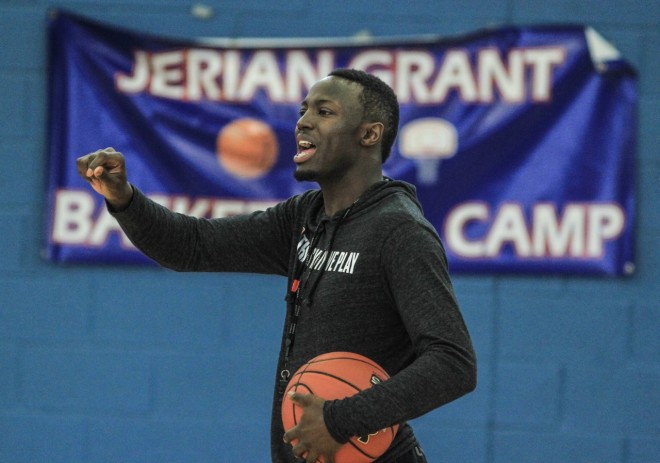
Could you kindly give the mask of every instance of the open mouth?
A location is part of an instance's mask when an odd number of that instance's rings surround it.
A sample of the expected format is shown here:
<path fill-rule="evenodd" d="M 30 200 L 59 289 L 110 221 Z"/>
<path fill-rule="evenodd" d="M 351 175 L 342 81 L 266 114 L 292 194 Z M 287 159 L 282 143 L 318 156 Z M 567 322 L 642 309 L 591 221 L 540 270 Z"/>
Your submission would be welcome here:
<path fill-rule="evenodd" d="M 294 157 L 294 162 L 299 163 L 305 162 L 315 154 L 316 150 L 316 145 L 308 141 L 304 140 L 298 140 L 297 153 Z"/>

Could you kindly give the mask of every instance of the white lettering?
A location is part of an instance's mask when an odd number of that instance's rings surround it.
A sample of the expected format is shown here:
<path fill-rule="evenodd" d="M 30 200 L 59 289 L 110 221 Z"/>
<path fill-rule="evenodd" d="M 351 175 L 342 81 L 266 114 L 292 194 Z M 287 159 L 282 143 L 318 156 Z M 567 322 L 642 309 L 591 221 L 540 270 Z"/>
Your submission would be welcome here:
<path fill-rule="evenodd" d="M 494 101 L 495 88 L 498 88 L 504 101 L 512 103 L 520 103 L 524 101 L 524 70 L 523 55 L 521 51 L 512 51 L 508 56 L 508 67 L 502 62 L 500 52 L 494 49 L 486 49 L 479 52 L 478 57 L 479 61 L 478 74 L 480 101 Z"/>
<path fill-rule="evenodd" d="M 133 74 L 132 76 L 128 76 L 122 73 L 119 73 L 116 78 L 116 86 L 120 91 L 128 93 L 138 93 L 146 90 L 149 81 L 151 72 L 149 68 L 150 57 L 149 54 L 143 51 L 136 51 L 134 57 Z"/>
<path fill-rule="evenodd" d="M 52 238 L 54 242 L 64 244 L 77 244 L 84 243 L 89 235 L 93 225 L 92 216 L 94 209 L 94 200 L 91 195 L 83 192 L 62 190 L 57 192 L 55 200 L 55 209 L 52 233 Z"/>
<path fill-rule="evenodd" d="M 109 237 L 110 233 L 119 233 L 122 239 L 122 246 L 132 246 L 121 229 L 118 223 L 109 213 L 104 207 L 100 213 L 89 236 L 88 242 L 92 246 L 101 246 L 105 244 Z"/>
<path fill-rule="evenodd" d="M 91 193 L 69 190 L 60 190 L 56 195 L 52 234 L 52 240 L 60 244 L 73 245 L 102 246 L 107 240 L 111 233 L 118 233 L 122 239 L 121 245 L 127 247 L 132 246 L 114 218 L 109 214 L 103 205 L 95 219 L 95 200 Z"/>
<path fill-rule="evenodd" d="M 174 51 L 172 52 L 154 54 L 151 60 L 151 64 L 153 68 L 150 86 L 151 93 L 157 96 L 178 100 L 184 100 L 185 94 L 183 85 L 184 79 L 184 73 L 180 66 L 185 55 L 183 51 Z"/>
<path fill-rule="evenodd" d="M 340 272 L 353 274 L 355 264 L 357 260 L 359 253 L 351 252 L 347 254 L 347 258 L 345 264 L 340 270 Z"/>
<path fill-rule="evenodd" d="M 112 233 L 117 233 L 121 240 L 121 246 L 134 249 L 117 222 L 108 212 L 104 203 L 95 203 L 96 196 L 91 193 L 73 190 L 61 190 L 56 193 L 51 234 L 52 241 L 58 244 L 88 246 L 101 246 L 105 244 Z M 209 218 L 222 217 L 228 217 L 239 214 L 248 214 L 275 205 L 278 201 L 251 201 L 202 198 L 193 201 L 189 197 L 160 195 L 149 195 L 152 200 L 174 211 L 193 216 Z"/>
<path fill-rule="evenodd" d="M 531 66 L 531 94 L 532 101 L 541 102 L 545 102 L 551 100 L 552 78 L 552 72 L 554 68 L 565 61 L 566 52 L 564 48 L 551 48 L 547 48 L 525 49 L 525 62 Z"/>
<path fill-rule="evenodd" d="M 560 47 L 536 47 L 510 50 L 504 58 L 501 51 L 492 47 L 487 47 L 473 51 L 462 49 L 447 49 L 443 56 L 420 50 L 398 50 L 372 49 L 359 52 L 348 61 L 347 67 L 365 70 L 377 76 L 394 88 L 401 103 L 440 104 L 455 93 L 465 102 L 490 104 L 498 96 L 507 103 L 546 102 L 552 99 L 553 72 L 566 60 L 566 50 Z M 180 100 L 201 100 L 242 102 L 251 101 L 260 90 L 273 102 L 298 103 L 309 88 L 336 67 L 336 55 L 331 49 L 313 51 L 287 50 L 281 58 L 274 50 L 215 50 L 191 48 L 187 49 L 150 53 L 140 50 L 134 53 L 132 75 L 117 73 L 115 80 L 118 90 L 127 93 L 148 92 L 159 97 Z"/>
<path fill-rule="evenodd" d="M 261 201 L 227 200 L 228 199 L 216 199 L 212 201 L 210 218 L 218 218 L 229 217 L 237 215 L 249 214 L 256 211 L 263 210 L 274 205 L 277 202 Z"/>
<path fill-rule="evenodd" d="M 335 264 L 332 269 L 332 271 L 336 271 L 341 267 L 345 260 L 347 256 L 347 252 L 339 252 L 339 254 L 338 258 L 335 263 Z"/>
<path fill-rule="evenodd" d="M 523 259 L 542 258 L 562 258 L 593 259 L 602 258 L 605 244 L 620 237 L 625 225 L 625 213 L 618 204 L 570 203 L 565 206 L 563 213 L 559 215 L 552 204 L 540 203 L 533 206 L 529 223 L 521 205 L 506 202 L 493 212 L 486 204 L 479 202 L 468 202 L 459 205 L 448 214 L 443 230 L 447 246 L 453 252 L 465 258 L 493 258 L 500 255 L 504 246 L 510 245 L 518 257 Z"/>
<path fill-rule="evenodd" d="M 477 100 L 477 87 L 474 78 L 469 60 L 469 54 L 465 51 L 457 50 L 447 52 L 437 79 L 431 91 L 431 101 L 444 101 L 451 89 L 456 89 L 462 100 L 469 102 L 473 102 Z"/>
<path fill-rule="evenodd" d="M 394 89 L 394 85 L 390 69 L 394 58 L 391 52 L 383 50 L 369 50 L 358 54 L 353 58 L 347 67 L 351 68 L 360 69 L 370 73 L 378 77 Z"/>
<path fill-rule="evenodd" d="M 175 212 L 197 217 L 203 217 L 207 215 L 211 206 L 210 200 L 206 199 L 197 199 L 191 204 L 190 198 L 182 197 L 177 197 L 172 199 L 170 209 Z"/>
<path fill-rule="evenodd" d="M 309 59 L 308 53 L 301 51 L 291 51 L 288 55 L 286 66 L 287 77 L 285 81 L 286 87 L 287 101 L 299 102 L 304 98 L 303 93 L 303 89 L 309 89 L 319 80 L 328 75 L 333 69 L 335 58 L 333 52 L 320 50 L 317 61 L 318 61 L 316 68 Z"/>
<path fill-rule="evenodd" d="M 487 257 L 494 257 L 500 254 L 501 249 L 504 244 L 508 243 L 512 244 L 517 255 L 523 257 L 528 257 L 531 253 L 531 245 L 526 226 L 523 211 L 521 206 L 516 204 L 504 204 L 500 209 L 496 216 L 485 241 L 486 246 L 485 253 Z"/>
<path fill-rule="evenodd" d="M 269 51 L 257 51 L 249 63 L 244 78 L 243 84 L 240 89 L 238 96 L 239 100 L 246 101 L 251 100 L 260 88 L 263 88 L 272 101 L 284 101 L 284 84 L 282 80 L 282 76 L 279 71 L 278 63 L 275 54 Z"/>
<path fill-rule="evenodd" d="M 429 89 L 427 83 L 431 77 L 434 71 L 434 62 L 433 55 L 427 52 L 420 51 L 416 52 L 401 52 L 399 55 L 398 64 L 396 68 L 396 86 L 395 91 L 399 100 L 404 101 L 427 101 L 429 98 Z"/>
<path fill-rule="evenodd" d="M 332 251 L 327 261 L 327 264 L 325 268 L 326 271 L 330 271 L 331 267 L 333 266 L 336 259 L 338 255 L 338 252 L 336 251 Z"/>
<path fill-rule="evenodd" d="M 469 238 L 466 234 L 466 230 L 471 223 L 476 222 L 484 222 L 488 220 L 489 216 L 488 204 L 472 202 L 470 203 L 465 203 L 456 208 L 449 214 L 444 228 L 444 232 L 447 242 L 452 250 L 458 255 L 469 258 L 483 257 L 485 247 L 483 242 L 479 239 Z"/>
<path fill-rule="evenodd" d="M 193 49 L 188 52 L 186 61 L 187 76 L 186 80 L 187 84 L 187 100 L 201 100 L 204 96 L 209 100 L 220 100 L 221 96 L 221 91 L 218 80 L 221 72 L 222 62 L 217 52 L 210 50 L 201 50 Z"/>
<path fill-rule="evenodd" d="M 222 77 L 224 93 L 225 97 L 224 100 L 229 101 L 236 101 L 240 80 L 241 58 L 241 53 L 235 50 L 231 50 L 224 53 L 224 65 Z"/>
<path fill-rule="evenodd" d="M 615 239 L 623 230 L 625 222 L 623 211 L 617 206 L 613 204 L 598 204 L 590 207 L 588 219 L 587 234 L 587 256 L 595 258 L 602 256 L 604 251 L 604 241 Z"/>
<path fill-rule="evenodd" d="M 534 227 L 533 243 L 534 255 L 541 256 L 546 255 L 550 257 L 579 256 L 584 255 L 585 239 L 585 218 L 587 211 L 584 205 L 570 204 L 566 206 L 560 222 L 554 205 L 548 204 L 539 204 L 534 209 Z"/>
<path fill-rule="evenodd" d="M 325 251 L 318 249 L 314 249 L 312 262 L 310 263 L 310 267 L 317 270 L 321 268 L 327 257 L 327 251 Z"/>

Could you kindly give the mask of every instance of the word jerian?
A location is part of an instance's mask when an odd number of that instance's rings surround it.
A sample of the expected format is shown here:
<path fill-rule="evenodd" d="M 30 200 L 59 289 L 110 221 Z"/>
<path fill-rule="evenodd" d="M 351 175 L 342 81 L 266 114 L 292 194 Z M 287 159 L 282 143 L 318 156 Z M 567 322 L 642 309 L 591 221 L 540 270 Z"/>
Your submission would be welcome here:
<path fill-rule="evenodd" d="M 183 101 L 196 101 L 203 100 L 233 102 L 251 102 L 260 91 L 272 102 L 285 103 L 299 103 L 308 89 L 316 82 L 329 74 L 337 66 L 335 52 L 329 49 L 310 52 L 299 50 L 285 50 L 279 53 L 272 50 L 224 50 L 190 48 L 158 52 L 134 51 L 132 74 L 118 72 L 115 77 L 116 88 L 123 93 L 146 93 L 159 97 Z M 565 48 L 548 46 L 513 49 L 504 56 L 496 48 L 482 48 L 472 54 L 464 49 L 449 49 L 439 61 L 433 53 L 422 50 L 394 50 L 370 49 L 356 54 L 345 67 L 362 69 L 381 78 L 395 90 L 400 103 L 441 104 L 452 94 L 456 94 L 463 102 L 490 104 L 498 97 L 507 103 L 548 102 L 552 97 L 554 70 L 566 60 Z"/>

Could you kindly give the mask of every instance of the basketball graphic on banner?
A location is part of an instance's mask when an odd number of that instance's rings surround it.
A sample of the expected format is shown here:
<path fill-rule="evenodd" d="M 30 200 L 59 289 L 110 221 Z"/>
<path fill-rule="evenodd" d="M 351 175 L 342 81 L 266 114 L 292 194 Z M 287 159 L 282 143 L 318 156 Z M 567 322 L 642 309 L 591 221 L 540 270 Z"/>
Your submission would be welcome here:
<path fill-rule="evenodd" d="M 274 132 L 269 125 L 259 120 L 251 118 L 241 118 L 231 122 L 223 127 L 218 134 L 216 142 L 216 152 L 220 165 L 230 174 L 243 178 L 256 178 L 268 172 L 276 162 L 278 154 L 278 143 Z"/>

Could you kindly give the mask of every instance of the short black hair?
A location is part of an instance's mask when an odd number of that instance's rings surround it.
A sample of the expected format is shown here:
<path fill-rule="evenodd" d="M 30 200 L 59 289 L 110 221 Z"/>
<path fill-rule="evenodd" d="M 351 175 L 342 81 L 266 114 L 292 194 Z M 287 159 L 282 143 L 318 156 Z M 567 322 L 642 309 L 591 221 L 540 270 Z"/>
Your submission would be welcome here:
<path fill-rule="evenodd" d="M 360 101 L 364 110 L 364 118 L 370 121 L 376 121 L 384 123 L 381 154 L 383 163 L 387 160 L 391 152 L 391 149 L 398 132 L 399 116 L 399 106 L 397 98 L 392 88 L 379 78 L 362 70 L 340 68 L 331 72 L 328 76 L 334 76 L 354 82 L 362 86 L 363 90 L 360 96 Z"/>

